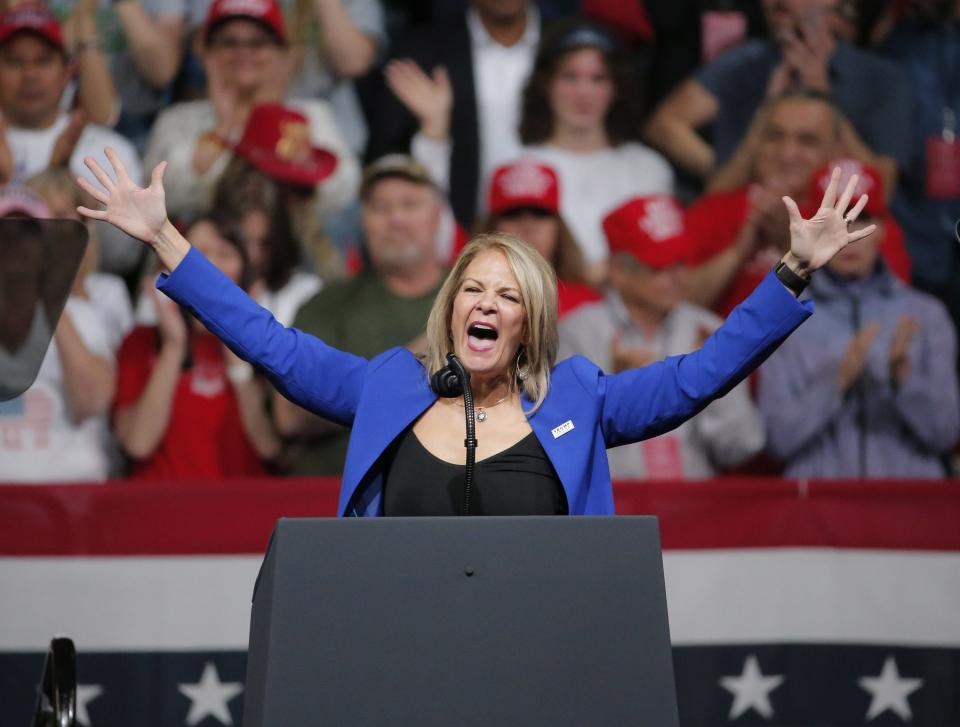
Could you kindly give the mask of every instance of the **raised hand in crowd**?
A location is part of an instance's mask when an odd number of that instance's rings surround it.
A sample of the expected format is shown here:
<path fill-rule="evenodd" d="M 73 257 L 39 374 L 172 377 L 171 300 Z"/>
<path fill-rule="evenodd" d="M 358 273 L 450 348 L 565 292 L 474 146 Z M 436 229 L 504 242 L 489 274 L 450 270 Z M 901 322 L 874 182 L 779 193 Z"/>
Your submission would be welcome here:
<path fill-rule="evenodd" d="M 70 15 L 62 25 L 67 46 L 76 61 L 77 93 L 80 105 L 93 123 L 109 127 L 115 124 L 119 115 L 120 103 L 106 54 L 103 49 L 97 21 L 98 0 L 76 0 Z"/>
<path fill-rule="evenodd" d="M 314 0 L 313 6 L 319 32 L 321 37 L 319 45 L 323 60 L 327 62 L 335 74 L 341 78 L 358 78 L 368 71 L 376 59 L 377 53 L 377 44 L 368 32 L 357 25 L 347 8 L 348 3 L 341 0 Z"/>
<path fill-rule="evenodd" d="M 919 329 L 919 321 L 915 318 L 907 316 L 901 316 L 892 338 L 889 353 L 890 379 L 894 386 L 898 387 L 902 385 L 909 373 L 910 367 L 909 349 L 911 341 Z"/>
<path fill-rule="evenodd" d="M 799 32 L 793 28 L 786 28 L 781 36 L 782 49 L 784 60 L 790 71 L 791 79 L 803 86 L 826 92 L 830 92 L 829 66 L 831 57 L 836 47 L 836 43 L 824 15 L 825 11 L 818 9 L 807 13 L 801 19 Z"/>
<path fill-rule="evenodd" d="M 874 322 L 862 328 L 853 338 L 849 344 L 838 368 L 837 379 L 838 387 L 841 393 L 847 392 L 862 375 L 867 363 L 868 352 L 881 328 L 880 323 Z"/>
<path fill-rule="evenodd" d="M 645 367 L 659 358 L 654 351 L 642 347 L 625 345 L 622 341 L 622 336 L 618 330 L 611 341 L 611 357 L 614 374 L 631 369 Z"/>
<path fill-rule="evenodd" d="M 49 164 L 50 167 L 69 167 L 70 161 L 80 137 L 88 122 L 87 112 L 81 108 L 71 112 L 67 125 L 54 142 Z"/>
<path fill-rule="evenodd" d="M 173 11 L 154 16 L 150 3 L 113 1 L 112 5 L 123 32 L 133 65 L 141 78 L 152 87 L 162 89 L 172 82 L 180 68 L 186 31 L 186 13 Z"/>
<path fill-rule="evenodd" d="M 421 133 L 434 140 L 448 140 L 450 133 L 450 120 L 453 104 L 453 92 L 447 71 L 443 66 L 437 66 L 429 76 L 415 61 L 408 59 L 394 60 L 385 67 L 384 74 L 388 87 L 418 120 Z"/>

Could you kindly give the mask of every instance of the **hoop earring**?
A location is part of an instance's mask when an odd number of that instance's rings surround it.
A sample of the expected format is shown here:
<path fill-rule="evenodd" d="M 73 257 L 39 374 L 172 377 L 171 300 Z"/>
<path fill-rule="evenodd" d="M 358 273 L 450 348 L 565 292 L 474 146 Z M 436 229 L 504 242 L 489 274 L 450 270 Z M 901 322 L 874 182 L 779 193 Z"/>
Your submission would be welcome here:
<path fill-rule="evenodd" d="M 529 366 L 525 366 L 521 370 L 520 363 L 520 359 L 523 354 L 523 349 L 521 349 L 517 356 L 516 361 L 516 376 L 518 380 L 522 382 L 526 381 L 529 376 Z"/>

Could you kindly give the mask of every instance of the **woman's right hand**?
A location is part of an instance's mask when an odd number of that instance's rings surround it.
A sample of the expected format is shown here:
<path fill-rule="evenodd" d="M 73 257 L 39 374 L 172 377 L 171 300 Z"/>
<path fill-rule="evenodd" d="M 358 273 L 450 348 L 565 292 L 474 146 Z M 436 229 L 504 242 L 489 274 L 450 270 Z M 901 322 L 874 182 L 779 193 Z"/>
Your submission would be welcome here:
<path fill-rule="evenodd" d="M 77 210 L 84 217 L 95 220 L 108 222 L 123 232 L 150 245 L 155 251 L 166 269 L 172 272 L 189 251 L 190 245 L 168 220 L 165 203 L 165 195 L 162 179 L 167 162 L 161 162 L 153 169 L 150 186 L 142 189 L 134 183 L 114 150 L 106 147 L 105 153 L 116 175 L 116 183 L 91 156 L 85 157 L 84 162 L 102 186 L 95 186 L 82 177 L 77 179 L 78 185 L 106 208 L 102 210 L 94 210 L 81 205 Z"/>
<path fill-rule="evenodd" d="M 153 171 L 150 186 L 143 188 L 138 187 L 129 176 L 123 164 L 113 149 L 107 148 L 105 153 L 112 166 L 117 178 L 116 183 L 91 156 L 84 157 L 84 162 L 103 187 L 98 188 L 82 177 L 77 179 L 79 186 L 106 207 L 102 211 L 80 206 L 77 211 L 85 217 L 110 223 L 127 234 L 153 246 L 167 220 L 162 176 L 167 162 L 160 162 Z"/>

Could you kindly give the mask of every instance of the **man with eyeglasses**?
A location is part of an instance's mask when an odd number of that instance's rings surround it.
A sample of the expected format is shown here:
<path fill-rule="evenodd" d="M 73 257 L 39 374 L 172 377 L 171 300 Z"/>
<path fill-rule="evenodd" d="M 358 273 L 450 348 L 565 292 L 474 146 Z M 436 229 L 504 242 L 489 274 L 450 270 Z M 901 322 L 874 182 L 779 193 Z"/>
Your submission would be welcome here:
<path fill-rule="evenodd" d="M 278 0 L 214 0 L 201 33 L 204 66 L 208 83 L 208 99 L 176 104 L 160 115 L 152 132 L 145 159 L 151 168 L 164 159 L 169 163 L 165 177 L 169 183 L 167 206 L 172 216 L 182 218 L 191 217 L 203 211 L 209 203 L 213 187 L 232 157 L 232 147 L 240 138 L 251 110 L 257 104 L 282 102 L 304 113 L 308 119 L 311 145 L 327 149 L 336 155 L 338 162 L 335 172 L 318 186 L 318 215 L 325 216 L 338 212 L 354 201 L 360 174 L 359 165 L 336 123 L 328 102 L 316 99 L 285 99 L 292 67 L 287 30 Z"/>

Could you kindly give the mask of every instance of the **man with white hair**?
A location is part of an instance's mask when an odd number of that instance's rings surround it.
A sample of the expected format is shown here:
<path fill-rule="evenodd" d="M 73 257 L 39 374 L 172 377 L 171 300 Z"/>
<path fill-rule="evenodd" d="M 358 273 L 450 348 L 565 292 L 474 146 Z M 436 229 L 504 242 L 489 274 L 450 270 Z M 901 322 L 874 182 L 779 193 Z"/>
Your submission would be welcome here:
<path fill-rule="evenodd" d="M 682 212 L 672 196 L 660 195 L 632 199 L 609 214 L 603 224 L 611 251 L 610 288 L 604 301 L 582 306 L 560 322 L 560 359 L 573 355 L 584 355 L 610 374 L 695 350 L 722 322 L 718 316 L 685 301 L 686 288 L 685 264 L 693 249 L 686 234 Z M 750 400 L 746 384 L 742 384 L 673 431 L 645 441 L 607 450 L 612 477 L 624 479 L 684 479 L 709 477 L 726 468 L 744 463 L 763 448 L 765 439 L 760 417 Z"/>

